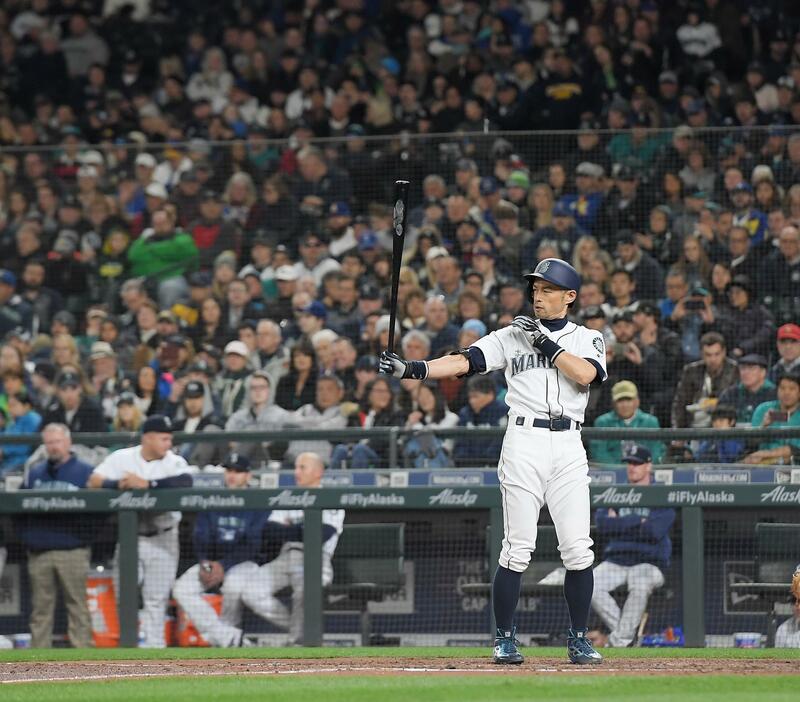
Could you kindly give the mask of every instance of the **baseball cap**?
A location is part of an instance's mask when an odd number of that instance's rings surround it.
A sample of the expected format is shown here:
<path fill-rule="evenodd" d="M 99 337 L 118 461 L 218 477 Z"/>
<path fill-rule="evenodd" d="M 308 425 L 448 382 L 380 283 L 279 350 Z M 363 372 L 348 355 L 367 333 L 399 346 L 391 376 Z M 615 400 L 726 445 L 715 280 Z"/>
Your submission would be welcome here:
<path fill-rule="evenodd" d="M 76 373 L 70 372 L 65 372 L 58 378 L 57 382 L 58 388 L 75 387 L 81 387 L 81 382 L 80 377 Z"/>
<path fill-rule="evenodd" d="M 79 168 L 76 174 L 78 178 L 96 178 L 100 175 L 95 165 L 86 164 Z"/>
<path fill-rule="evenodd" d="M 675 129 L 674 134 L 675 138 L 692 138 L 694 134 L 693 129 L 687 125 L 680 125 Z"/>
<path fill-rule="evenodd" d="M 207 376 L 212 375 L 212 371 L 210 365 L 204 360 L 200 359 L 195 361 L 192 365 L 188 367 L 187 372 L 198 372 L 203 373 Z"/>
<path fill-rule="evenodd" d="M 148 417 L 145 421 L 142 427 L 142 434 L 151 432 L 158 433 L 172 433 L 174 430 L 172 422 L 169 417 L 157 414 Z"/>
<path fill-rule="evenodd" d="M 210 273 L 203 271 L 196 271 L 189 276 L 189 285 L 192 287 L 208 287 L 212 285 L 212 278 Z"/>
<path fill-rule="evenodd" d="M 186 343 L 186 337 L 181 334 L 170 334 L 164 338 L 163 343 L 179 347 L 183 347 Z"/>
<path fill-rule="evenodd" d="M 730 192 L 745 192 L 752 193 L 752 186 L 748 182 L 743 180 L 738 183 L 732 188 L 731 188 Z"/>
<path fill-rule="evenodd" d="M 13 287 L 15 287 L 17 282 L 16 274 L 7 269 L 0 269 L 0 283 Z"/>
<path fill-rule="evenodd" d="M 166 188 L 160 183 L 155 182 L 151 182 L 145 189 L 145 194 L 148 196 L 155 197 L 166 200 L 168 198 L 168 194 Z"/>
<path fill-rule="evenodd" d="M 626 463 L 641 464 L 647 463 L 652 461 L 652 453 L 647 447 L 640 445 L 634 445 L 626 447 L 621 460 Z"/>
<path fill-rule="evenodd" d="M 629 322 L 633 323 L 633 314 L 630 310 L 625 310 L 616 313 L 613 317 L 612 324 L 615 324 L 621 321 Z"/>
<path fill-rule="evenodd" d="M 599 164 L 588 162 L 580 162 L 575 169 L 575 174 L 579 176 L 598 177 L 602 177 L 604 170 Z"/>
<path fill-rule="evenodd" d="M 120 394 L 116 402 L 116 406 L 120 406 L 122 404 L 127 404 L 134 405 L 136 401 L 136 397 L 133 393 L 129 391 L 125 391 Z"/>
<path fill-rule="evenodd" d="M 522 170 L 513 170 L 510 174 L 505 183 L 506 187 L 516 187 L 528 190 L 530 186 L 530 179 L 527 173 Z"/>
<path fill-rule="evenodd" d="M 205 189 L 201 194 L 200 202 L 207 202 L 211 201 L 215 202 L 221 199 L 219 196 L 213 189 Z"/>
<path fill-rule="evenodd" d="M 465 321 L 461 327 L 461 331 L 471 331 L 475 333 L 480 337 L 485 336 L 487 332 L 487 328 L 485 324 L 480 320 L 476 319 L 470 319 Z"/>
<path fill-rule="evenodd" d="M 177 323 L 177 319 L 174 313 L 169 310 L 163 310 L 159 312 L 157 317 L 157 321 L 165 321 L 173 323 Z"/>
<path fill-rule="evenodd" d="M 379 244 L 377 236 L 374 232 L 368 231 L 360 237 L 357 247 L 359 251 L 376 250 Z"/>
<path fill-rule="evenodd" d="M 455 171 L 477 171 L 478 169 L 476 162 L 474 160 L 467 158 L 461 158 L 456 162 Z"/>
<path fill-rule="evenodd" d="M 278 281 L 296 281 L 298 277 L 295 267 L 291 265 L 282 265 L 275 271 L 275 279 Z"/>
<path fill-rule="evenodd" d="M 426 263 L 440 257 L 449 256 L 447 249 L 442 246 L 432 246 L 428 251 L 425 257 Z"/>
<path fill-rule="evenodd" d="M 233 354 L 238 355 L 246 358 L 250 355 L 247 347 L 245 343 L 241 341 L 235 340 L 230 342 L 225 346 L 224 351 L 224 355 Z"/>
<path fill-rule="evenodd" d="M 486 176 L 481 178 L 479 188 L 480 194 L 484 196 L 492 194 L 498 191 L 499 185 L 496 179 L 492 176 Z"/>
<path fill-rule="evenodd" d="M 90 355 L 90 360 L 97 360 L 103 358 L 115 358 L 116 354 L 110 343 L 100 341 L 92 343 Z"/>
<path fill-rule="evenodd" d="M 686 108 L 686 115 L 694 115 L 699 114 L 705 110 L 705 103 L 703 99 L 695 99 L 688 104 Z"/>
<path fill-rule="evenodd" d="M 196 381 L 191 381 L 186 384 L 184 389 L 182 397 L 185 398 L 198 398 L 204 396 L 204 387 L 203 383 Z"/>
<path fill-rule="evenodd" d="M 605 319 L 606 317 L 605 311 L 603 309 L 600 305 L 590 305 L 581 311 L 581 319 L 584 321 L 592 319 Z"/>
<path fill-rule="evenodd" d="M 788 339 L 800 341 L 800 326 L 793 323 L 787 323 L 778 328 L 777 335 L 777 339 L 780 340 Z"/>
<path fill-rule="evenodd" d="M 377 286 L 370 284 L 365 284 L 361 286 L 359 293 L 359 298 L 367 300 L 381 300 L 383 296 L 380 290 Z"/>
<path fill-rule="evenodd" d="M 136 156 L 135 162 L 135 166 L 143 166 L 149 168 L 155 168 L 157 164 L 156 160 L 151 154 L 147 153 L 141 153 Z"/>
<path fill-rule="evenodd" d="M 560 200 L 555 203 L 553 208 L 552 215 L 554 217 L 571 217 L 572 213 L 569 206 L 566 202 Z"/>
<path fill-rule="evenodd" d="M 676 84 L 679 82 L 677 74 L 673 71 L 663 71 L 659 76 L 659 83 L 672 83 Z"/>
<path fill-rule="evenodd" d="M 324 320 L 327 316 L 327 310 L 322 302 L 318 300 L 314 300 L 307 305 L 307 306 L 303 308 L 302 313 L 305 314 L 310 314 Z"/>
<path fill-rule="evenodd" d="M 332 217 L 337 216 L 351 216 L 351 209 L 348 203 L 343 201 L 331 203 L 328 215 Z"/>
<path fill-rule="evenodd" d="M 56 369 L 54 364 L 48 361 L 41 361 L 35 364 L 34 374 L 40 375 L 52 384 L 56 376 Z"/>
<path fill-rule="evenodd" d="M 235 452 L 233 452 L 226 457 L 222 464 L 225 469 L 237 472 L 250 472 L 250 460 L 245 456 Z"/>
<path fill-rule="evenodd" d="M 750 353 L 752 354 L 747 354 L 738 359 L 739 366 L 746 365 L 750 365 L 759 366 L 764 368 L 768 368 L 768 363 L 766 358 L 762 354 Z"/>
<path fill-rule="evenodd" d="M 615 402 L 622 399 L 635 399 L 639 397 L 637 386 L 631 381 L 627 380 L 623 380 L 616 383 L 612 388 L 612 400 Z"/>

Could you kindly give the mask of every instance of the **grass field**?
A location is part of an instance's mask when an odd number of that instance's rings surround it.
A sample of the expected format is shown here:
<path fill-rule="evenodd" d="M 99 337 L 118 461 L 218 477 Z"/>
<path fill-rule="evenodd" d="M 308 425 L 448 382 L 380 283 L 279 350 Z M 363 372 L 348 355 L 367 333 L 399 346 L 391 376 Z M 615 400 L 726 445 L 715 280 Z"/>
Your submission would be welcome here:
<path fill-rule="evenodd" d="M 800 698 L 800 650 L 682 649 L 641 649 L 607 650 L 605 666 L 588 669 L 567 667 L 563 649 L 525 648 L 527 666 L 486 670 L 487 649 L 414 648 L 274 649 L 227 650 L 201 649 L 134 650 L 102 650 L 0 651 L 0 670 L 34 671 L 41 666 L 68 666 L 77 681 L 0 684 L 1 702 L 33 701 L 80 702 L 166 701 L 170 702 L 276 700 L 283 702 L 409 702 L 456 702 L 520 700 L 543 700 L 547 702 L 625 700 L 640 702 L 751 702 L 793 702 Z M 81 681 L 82 670 L 87 678 L 96 677 L 104 662 L 114 665 L 113 661 L 141 661 L 141 666 L 182 661 L 191 662 L 190 673 L 179 677 L 168 677 Z M 312 669 L 265 670 L 261 673 L 224 675 L 224 661 L 233 658 L 258 663 L 277 659 L 303 661 Z M 385 667 L 394 659 L 424 660 L 429 667 L 446 668 L 449 661 L 475 660 L 475 675 L 464 672 L 411 673 Z M 645 670 L 644 674 L 630 674 L 625 670 L 647 668 L 649 660 L 656 666 L 698 661 L 714 674 L 679 675 Z M 362 672 L 342 671 L 331 674 L 314 671 L 334 659 L 358 659 Z M 727 674 L 731 667 L 757 664 L 764 673 L 773 665 L 785 674 Z M 152 675 L 131 663 L 127 675 Z M 551 665 L 558 660 L 559 670 L 548 667 L 537 668 L 537 661 Z M 204 660 L 216 670 L 206 672 Z"/>

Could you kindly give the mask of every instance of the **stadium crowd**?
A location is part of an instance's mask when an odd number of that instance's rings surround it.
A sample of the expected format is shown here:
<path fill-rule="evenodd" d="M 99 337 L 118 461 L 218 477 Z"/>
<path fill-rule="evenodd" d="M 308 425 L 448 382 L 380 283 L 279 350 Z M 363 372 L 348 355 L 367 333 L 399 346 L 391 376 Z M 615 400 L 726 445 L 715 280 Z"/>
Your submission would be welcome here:
<path fill-rule="evenodd" d="M 563 1 L 359 0 L 230 3 L 61 0 L 10 1 L 0 8 L 0 372 L 4 433 L 28 433 L 55 421 L 77 432 L 138 431 L 148 415 L 167 414 L 186 433 L 298 427 L 403 426 L 419 430 L 403 449 L 410 466 L 486 465 L 497 461 L 499 442 L 437 439 L 436 428 L 504 424 L 503 377 L 494 375 L 433 384 L 395 383 L 376 374 L 376 355 L 387 346 L 392 185 L 401 176 L 414 183 L 399 298 L 403 357 L 419 361 L 468 344 L 528 309 L 520 276 L 545 257 L 570 260 L 584 279 L 574 316 L 606 334 L 609 381 L 592 395 L 586 423 L 607 426 L 797 425 L 800 420 L 800 37 L 800 12 L 792 3 Z M 296 455 L 311 449 L 335 466 L 376 467 L 386 463 L 386 441 L 373 438 L 351 445 L 321 441 L 215 444 L 198 439 L 177 447 L 190 462 L 203 467 L 232 447 L 255 464 L 293 465 Z M 655 458 L 769 462 L 792 460 L 793 445 L 718 440 L 688 447 L 651 445 Z M 4 475 L 36 460 L 28 446 L 1 444 Z M 619 463 L 623 446 L 602 441 L 590 447 L 594 459 Z M 103 451 L 81 447 L 96 464 Z"/>

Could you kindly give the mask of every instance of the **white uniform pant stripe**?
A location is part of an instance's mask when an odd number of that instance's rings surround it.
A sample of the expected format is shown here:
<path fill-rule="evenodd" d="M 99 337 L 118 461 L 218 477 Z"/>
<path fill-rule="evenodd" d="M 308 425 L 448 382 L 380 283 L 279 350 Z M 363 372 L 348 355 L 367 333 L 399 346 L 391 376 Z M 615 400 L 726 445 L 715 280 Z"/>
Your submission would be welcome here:
<path fill-rule="evenodd" d="M 594 590 L 592 605 L 609 629 L 609 645 L 616 647 L 625 647 L 631 644 L 634 638 L 651 593 L 664 584 L 664 575 L 656 565 L 646 563 L 629 566 L 622 566 L 609 561 L 603 561 L 594 570 Z M 628 595 L 622 608 L 619 607 L 611 593 L 624 585 L 628 586 Z"/>

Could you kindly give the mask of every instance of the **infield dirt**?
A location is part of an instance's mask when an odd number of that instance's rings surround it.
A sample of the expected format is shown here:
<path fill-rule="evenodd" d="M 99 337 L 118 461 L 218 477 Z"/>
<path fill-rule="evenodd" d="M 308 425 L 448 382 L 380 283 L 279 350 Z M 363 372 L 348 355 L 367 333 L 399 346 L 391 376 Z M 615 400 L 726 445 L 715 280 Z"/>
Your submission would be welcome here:
<path fill-rule="evenodd" d="M 596 666 L 573 666 L 561 657 L 532 657 L 520 666 L 497 666 L 487 659 L 469 658 L 439 658 L 399 657 L 365 658 L 273 659 L 140 660 L 122 661 L 39 662 L 0 663 L 0 683 L 90 680 L 184 676 L 199 677 L 203 676 L 336 675 L 480 675 L 492 673 L 506 675 L 558 675 L 563 674 L 600 675 L 710 675 L 741 674 L 797 675 L 800 671 L 798 659 L 614 658 Z"/>

